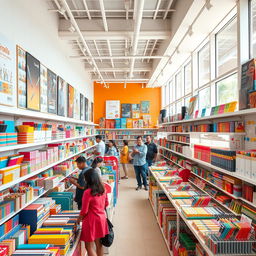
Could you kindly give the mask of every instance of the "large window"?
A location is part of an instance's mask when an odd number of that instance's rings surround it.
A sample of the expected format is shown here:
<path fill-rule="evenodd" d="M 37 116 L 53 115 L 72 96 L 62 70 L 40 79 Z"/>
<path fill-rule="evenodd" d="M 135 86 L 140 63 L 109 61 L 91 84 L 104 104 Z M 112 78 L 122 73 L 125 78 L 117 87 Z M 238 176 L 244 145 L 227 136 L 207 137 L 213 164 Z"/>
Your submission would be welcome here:
<path fill-rule="evenodd" d="M 217 76 L 224 74 L 229 71 L 237 67 L 237 19 L 236 17 L 228 23 L 225 27 L 216 34 L 216 66 Z"/>
<path fill-rule="evenodd" d="M 210 78 L 210 50 L 209 43 L 207 43 L 198 53 L 198 76 L 199 86 L 205 85 L 205 84 L 209 82 Z"/>
<path fill-rule="evenodd" d="M 217 90 L 217 105 L 228 103 L 233 101 L 237 100 L 238 96 L 237 83 L 238 79 L 237 77 L 237 73 L 234 74 L 216 83 Z"/>
<path fill-rule="evenodd" d="M 198 103 L 199 101 L 198 107 L 199 105 L 199 110 L 204 109 L 202 108 L 207 108 L 211 107 L 211 102 L 210 91 L 210 87 L 206 87 L 208 88 L 205 88 L 199 91 L 199 96 Z"/>
<path fill-rule="evenodd" d="M 180 71 L 176 76 L 175 78 L 176 92 L 176 98 L 177 100 L 181 98 L 182 96 L 182 76 Z"/>
<path fill-rule="evenodd" d="M 250 14 L 251 16 L 251 47 L 252 57 L 256 57 L 256 0 L 251 0 L 251 10 L 250 8 L 251 12 Z"/>
<path fill-rule="evenodd" d="M 166 87 L 166 96 L 165 94 L 166 100 L 166 104 L 169 105 L 171 101 L 170 98 L 170 87 L 169 82 Z"/>
<path fill-rule="evenodd" d="M 191 62 L 189 62 L 184 68 L 184 95 L 186 95 L 190 93 L 191 93 L 192 89 L 192 77 Z"/>

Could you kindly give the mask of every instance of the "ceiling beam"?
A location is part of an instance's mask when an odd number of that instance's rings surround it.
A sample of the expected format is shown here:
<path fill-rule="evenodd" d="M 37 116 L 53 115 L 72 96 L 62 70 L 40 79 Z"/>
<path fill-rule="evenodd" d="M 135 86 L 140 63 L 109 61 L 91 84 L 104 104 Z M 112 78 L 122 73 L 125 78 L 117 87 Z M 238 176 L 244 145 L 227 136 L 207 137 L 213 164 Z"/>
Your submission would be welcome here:
<path fill-rule="evenodd" d="M 106 31 L 108 31 L 108 27 L 105 11 L 104 4 L 103 0 L 99 0 L 101 13 L 104 27 L 105 32 Z"/>
<path fill-rule="evenodd" d="M 95 40 L 93 40 L 95 48 L 97 52 L 98 56 L 100 56 L 100 54 L 99 50 L 97 46 L 97 44 Z M 99 60 L 102 62 L 102 59 Z"/>
<path fill-rule="evenodd" d="M 169 0 L 169 2 L 166 10 L 163 18 L 165 20 L 166 19 L 170 9 L 173 2 L 173 0 Z"/>
<path fill-rule="evenodd" d="M 70 56 L 70 58 L 75 59 L 91 59 L 98 60 L 103 59 L 101 60 L 112 59 L 143 59 L 157 59 L 166 58 L 170 58 L 170 56 L 169 55 L 165 56 L 161 55 L 162 56 L 146 56 L 136 55 L 134 56 Z"/>
<path fill-rule="evenodd" d="M 111 12 L 112 13 L 118 13 L 122 12 L 125 13 L 128 11 L 125 9 L 119 9 L 121 10 L 115 9 L 105 9 L 105 13 Z M 170 10 L 163 9 L 159 9 L 158 12 L 174 12 L 177 10 L 173 9 L 168 9 Z M 96 9 L 91 9 L 89 10 L 88 8 L 88 11 L 96 13 L 100 13 L 101 11 L 102 10 Z M 155 9 L 144 9 L 143 12 L 149 13 L 147 12 L 154 13 L 155 11 Z M 71 10 L 71 12 L 78 12 L 76 11 L 83 12 L 87 12 L 87 10 L 82 9 L 78 9 L 76 10 Z M 58 10 L 54 9 L 48 9 L 49 12 L 58 12 Z M 133 12 L 133 9 L 129 9 L 128 12 Z"/>
<path fill-rule="evenodd" d="M 82 1 L 85 8 L 85 10 L 87 14 L 89 20 L 91 20 L 91 17 L 90 12 L 87 5 L 86 0 L 84 0 Z"/>
<path fill-rule="evenodd" d="M 150 58 L 146 61 L 149 62 L 150 60 L 151 57 L 152 59 L 152 55 L 155 49 L 157 42 L 157 41 L 156 39 L 153 45 L 149 55 L 150 55 Z"/>
<path fill-rule="evenodd" d="M 101 68 L 99 65 L 99 68 L 101 71 L 102 72 L 129 72 L 129 67 L 123 68 Z M 152 68 L 150 67 L 143 67 L 145 68 L 141 67 L 142 68 L 137 67 L 139 68 L 134 68 L 134 72 L 148 72 L 152 71 Z M 91 68 L 85 68 L 85 70 L 89 72 L 93 72 L 94 71 L 93 68 L 89 67 Z"/>
<path fill-rule="evenodd" d="M 150 40 L 147 40 L 144 51 L 143 55 L 146 55 L 147 50 L 148 46 Z M 142 59 L 142 63 L 144 60 L 145 59 Z"/>
<path fill-rule="evenodd" d="M 161 0 L 158 0 L 155 12 L 153 18 L 155 20 L 157 16 L 161 2 Z"/>

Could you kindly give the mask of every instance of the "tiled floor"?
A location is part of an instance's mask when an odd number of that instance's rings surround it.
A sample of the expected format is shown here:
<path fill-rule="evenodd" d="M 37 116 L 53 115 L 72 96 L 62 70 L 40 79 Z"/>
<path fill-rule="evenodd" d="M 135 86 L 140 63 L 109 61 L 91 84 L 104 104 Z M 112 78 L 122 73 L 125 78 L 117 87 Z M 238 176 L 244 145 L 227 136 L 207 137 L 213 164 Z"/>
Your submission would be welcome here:
<path fill-rule="evenodd" d="M 119 192 L 119 196 L 113 221 L 114 226 L 115 238 L 114 243 L 110 249 L 110 256 L 169 256 L 168 252 L 157 223 L 150 205 L 148 201 L 148 192 L 144 190 L 136 191 L 135 192 L 136 182 L 132 165 L 129 168 L 129 180 L 120 180 Z"/>

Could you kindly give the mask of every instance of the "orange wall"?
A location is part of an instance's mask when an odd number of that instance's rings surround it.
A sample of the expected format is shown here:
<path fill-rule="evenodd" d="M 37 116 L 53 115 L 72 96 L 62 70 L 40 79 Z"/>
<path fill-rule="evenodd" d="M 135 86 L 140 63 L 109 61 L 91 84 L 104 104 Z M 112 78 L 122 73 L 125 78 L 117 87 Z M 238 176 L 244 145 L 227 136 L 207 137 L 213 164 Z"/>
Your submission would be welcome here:
<path fill-rule="evenodd" d="M 152 124 L 155 125 L 158 119 L 161 105 L 161 88 L 142 88 L 141 83 L 128 83 L 125 89 L 123 83 L 117 83 L 109 84 L 109 88 L 104 88 L 102 84 L 98 83 L 94 83 L 94 122 L 99 124 L 99 118 L 105 117 L 105 104 L 106 100 L 120 100 L 120 103 L 129 103 L 133 104 L 137 103 L 138 104 L 142 101 L 150 101 L 150 113 L 152 120 Z"/>

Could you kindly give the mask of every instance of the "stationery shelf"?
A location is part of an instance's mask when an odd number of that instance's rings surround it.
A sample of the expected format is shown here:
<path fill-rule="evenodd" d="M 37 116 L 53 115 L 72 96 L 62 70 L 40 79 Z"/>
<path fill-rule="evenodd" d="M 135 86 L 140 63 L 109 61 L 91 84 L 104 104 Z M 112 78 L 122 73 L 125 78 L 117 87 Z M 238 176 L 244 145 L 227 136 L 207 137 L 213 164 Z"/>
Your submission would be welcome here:
<path fill-rule="evenodd" d="M 139 130 L 156 130 L 157 132 L 158 128 L 97 128 L 98 131 L 109 131 L 107 130 L 115 131 L 119 131 L 119 130 L 121 131 L 134 130 L 134 131 Z"/>
<path fill-rule="evenodd" d="M 172 140 L 166 140 L 170 142 L 177 143 L 186 145 L 190 145 L 190 143 L 178 141 Z"/>

